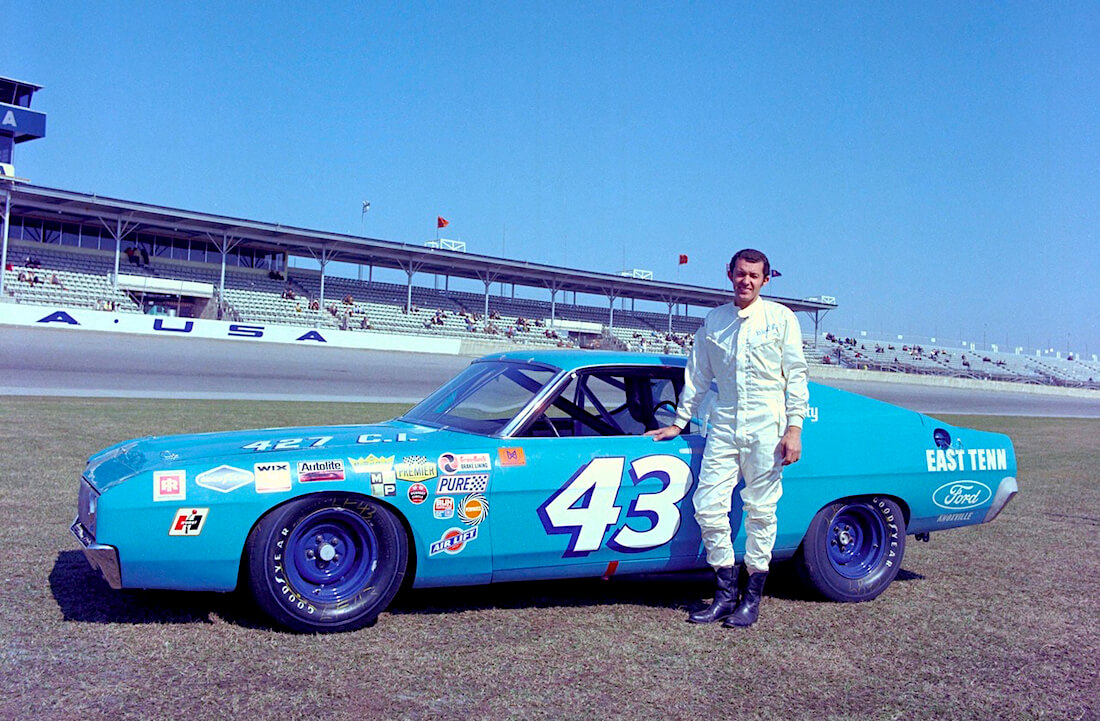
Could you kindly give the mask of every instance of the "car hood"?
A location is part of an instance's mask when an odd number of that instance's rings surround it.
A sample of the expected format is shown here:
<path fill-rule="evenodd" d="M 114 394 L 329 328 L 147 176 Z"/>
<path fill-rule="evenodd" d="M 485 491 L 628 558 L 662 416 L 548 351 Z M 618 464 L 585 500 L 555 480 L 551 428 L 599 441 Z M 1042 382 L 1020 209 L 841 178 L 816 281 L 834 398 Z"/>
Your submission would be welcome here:
<path fill-rule="evenodd" d="M 195 465 L 207 465 L 211 462 L 225 463 L 236 457 L 245 456 L 259 461 L 263 458 L 313 457 L 319 454 L 363 455 L 383 449 L 390 454 L 400 446 L 407 446 L 404 452 L 411 452 L 423 442 L 452 432 L 395 420 L 377 424 L 333 426 L 304 426 L 165 436 L 151 436 L 125 441 L 98 452 L 89 457 L 84 477 L 100 491 L 137 474 L 157 469 L 184 468 Z"/>

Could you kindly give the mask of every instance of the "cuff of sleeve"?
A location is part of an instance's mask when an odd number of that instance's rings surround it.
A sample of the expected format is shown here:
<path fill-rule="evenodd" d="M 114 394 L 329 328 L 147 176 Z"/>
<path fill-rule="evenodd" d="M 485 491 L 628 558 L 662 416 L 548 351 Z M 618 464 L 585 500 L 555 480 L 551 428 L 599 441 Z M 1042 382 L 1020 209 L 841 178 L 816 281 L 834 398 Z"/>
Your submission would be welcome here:
<path fill-rule="evenodd" d="M 802 428 L 803 424 L 803 417 L 799 416 L 790 416 L 788 419 L 788 427 L 793 427 Z"/>

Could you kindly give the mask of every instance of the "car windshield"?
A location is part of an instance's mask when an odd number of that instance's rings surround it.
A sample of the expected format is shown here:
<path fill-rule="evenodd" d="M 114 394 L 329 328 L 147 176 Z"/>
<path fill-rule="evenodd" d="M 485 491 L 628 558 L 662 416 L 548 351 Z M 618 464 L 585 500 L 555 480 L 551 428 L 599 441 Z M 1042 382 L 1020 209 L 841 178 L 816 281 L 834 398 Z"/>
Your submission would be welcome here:
<path fill-rule="evenodd" d="M 400 418 L 404 421 L 443 427 L 485 435 L 492 435 L 501 429 L 525 407 L 536 393 L 558 373 L 555 369 L 505 361 L 485 361 L 472 364 Z"/>

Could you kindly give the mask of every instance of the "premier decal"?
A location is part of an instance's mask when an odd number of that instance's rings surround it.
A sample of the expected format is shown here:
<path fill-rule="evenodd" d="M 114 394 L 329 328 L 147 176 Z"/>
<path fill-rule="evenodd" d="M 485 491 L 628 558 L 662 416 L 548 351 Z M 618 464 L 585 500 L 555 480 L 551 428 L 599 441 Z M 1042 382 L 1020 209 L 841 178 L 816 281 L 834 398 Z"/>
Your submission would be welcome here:
<path fill-rule="evenodd" d="M 270 463 L 254 463 L 255 486 L 257 493 L 285 492 L 291 490 L 292 480 L 289 462 L 274 462 Z"/>
<path fill-rule="evenodd" d="M 491 461 L 488 453 L 461 454 L 445 453 L 438 458 L 438 464 L 441 471 L 446 474 L 451 474 L 491 470 Z"/>
<path fill-rule="evenodd" d="M 181 501 L 186 499 L 186 471 L 153 471 L 153 501 Z"/>
<path fill-rule="evenodd" d="M 179 508 L 176 513 L 169 531 L 169 536 L 199 536 L 202 530 L 209 512 L 209 508 Z"/>
<path fill-rule="evenodd" d="M 472 474 L 460 476 L 443 476 L 439 478 L 436 494 L 483 493 L 487 490 L 489 474 Z"/>
<path fill-rule="evenodd" d="M 461 502 L 458 507 L 458 515 L 460 520 L 465 524 L 469 526 L 477 526 L 487 517 L 489 506 L 487 499 L 480 493 L 474 493 L 466 496 Z"/>
<path fill-rule="evenodd" d="M 399 463 L 394 466 L 396 478 L 408 481 L 418 482 L 437 477 L 437 468 L 436 463 L 430 461 L 424 456 L 418 455 L 416 456 L 407 456 Z"/>
<path fill-rule="evenodd" d="M 961 472 L 969 471 L 1007 470 L 1007 449 L 952 449 L 948 449 L 926 449 L 926 463 L 928 472 L 954 471 Z"/>
<path fill-rule="evenodd" d="M 253 473 L 245 470 L 226 465 L 222 465 L 218 467 L 197 475 L 194 482 L 199 486 L 224 493 L 228 493 L 250 484 L 254 481 Z"/>
<path fill-rule="evenodd" d="M 429 556 L 434 556 L 440 553 L 445 553 L 451 555 L 457 554 L 464 550 L 466 544 L 477 538 L 478 534 L 478 526 L 474 526 L 464 530 L 457 528 L 451 528 L 445 531 L 441 539 L 431 544 L 429 548 Z"/>
<path fill-rule="evenodd" d="M 298 461 L 297 466 L 298 481 L 302 483 L 333 481 L 345 481 L 345 471 L 342 459 L 332 459 L 317 461 Z"/>
<path fill-rule="evenodd" d="M 993 496 L 991 489 L 983 483 L 970 480 L 945 483 L 933 492 L 932 499 L 935 504 L 941 508 L 956 511 L 963 511 L 981 506 L 989 502 Z"/>
<path fill-rule="evenodd" d="M 454 516 L 455 508 L 454 498 L 447 496 L 435 497 L 433 508 L 433 514 L 436 519 L 449 519 Z"/>

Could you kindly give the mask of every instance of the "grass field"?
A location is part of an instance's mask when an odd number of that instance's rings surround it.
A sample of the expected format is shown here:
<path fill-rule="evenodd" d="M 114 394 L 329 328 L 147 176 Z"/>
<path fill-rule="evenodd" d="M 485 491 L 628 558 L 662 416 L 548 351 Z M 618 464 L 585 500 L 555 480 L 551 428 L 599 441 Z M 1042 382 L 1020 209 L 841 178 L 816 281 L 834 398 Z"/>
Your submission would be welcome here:
<path fill-rule="evenodd" d="M 787 569 L 772 572 L 759 624 L 744 632 L 684 624 L 685 611 L 711 592 L 708 579 L 627 579 L 513 584 L 407 592 L 372 628 L 346 635 L 300 636 L 274 630 L 237 595 L 112 591 L 89 567 L 68 532 L 84 458 L 105 445 L 154 430 L 159 434 L 308 423 L 366 422 L 395 415 L 401 408 L 361 404 L 0 398 L 0 549 L 4 596 L 0 605 L 0 718 L 50 719 L 149 718 L 412 718 L 695 718 L 956 719 L 1100 718 L 1100 421 L 981 417 L 945 418 L 951 422 L 1009 433 L 1016 445 L 1021 493 L 993 524 L 934 534 L 929 545 L 910 540 L 900 576 L 882 597 L 868 604 L 842 605 L 805 599 Z"/>

